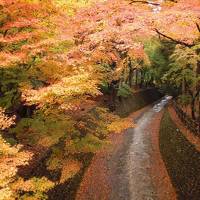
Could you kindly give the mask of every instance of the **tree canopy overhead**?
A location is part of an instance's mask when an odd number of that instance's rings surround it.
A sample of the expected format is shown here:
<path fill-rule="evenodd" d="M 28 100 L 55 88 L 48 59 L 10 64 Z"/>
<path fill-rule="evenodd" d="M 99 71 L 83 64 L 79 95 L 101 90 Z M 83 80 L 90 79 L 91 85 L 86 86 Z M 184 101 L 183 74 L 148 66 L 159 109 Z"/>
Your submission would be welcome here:
<path fill-rule="evenodd" d="M 163 1 L 161 4 L 156 2 L 124 0 L 81 0 L 73 1 L 61 0 L 0 0 L 0 135 L 0 177 L 0 199 L 23 199 L 27 198 L 43 199 L 47 198 L 47 191 L 58 185 L 67 181 L 81 170 L 85 162 L 77 158 L 77 154 L 95 153 L 99 148 L 107 143 L 106 138 L 109 133 L 118 132 L 133 125 L 130 119 L 122 119 L 106 108 L 103 99 L 105 95 L 113 106 L 117 100 L 126 97 L 136 88 L 144 86 L 156 86 L 162 88 L 167 85 L 178 90 L 179 96 L 190 96 L 189 100 L 192 108 L 192 117 L 196 118 L 195 106 L 200 90 L 199 84 L 200 42 L 200 0 Z M 36 158 L 42 158 L 38 154 L 46 156 L 51 151 L 50 155 L 45 162 L 45 166 L 52 174 L 59 173 L 59 177 L 54 181 L 42 176 L 23 179 L 18 172 L 18 167 L 27 165 Z M 160 8 L 155 13 L 152 6 Z M 12 173 L 7 172 L 10 167 L 13 169 Z"/>

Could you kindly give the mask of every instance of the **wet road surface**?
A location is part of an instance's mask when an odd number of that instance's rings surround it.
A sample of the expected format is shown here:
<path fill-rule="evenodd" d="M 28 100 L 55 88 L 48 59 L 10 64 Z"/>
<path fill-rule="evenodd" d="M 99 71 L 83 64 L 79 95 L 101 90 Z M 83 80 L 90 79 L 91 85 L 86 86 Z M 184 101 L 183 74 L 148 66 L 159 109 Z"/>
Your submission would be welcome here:
<path fill-rule="evenodd" d="M 158 200 L 157 193 L 156 188 L 155 188 L 150 174 L 151 162 L 151 158 L 152 146 L 149 125 L 156 116 L 163 108 L 167 103 L 169 99 L 165 97 L 146 112 L 136 120 L 137 127 L 127 130 L 127 134 L 123 149 L 120 149 L 118 153 L 111 160 L 110 166 L 111 166 L 113 173 L 111 183 L 112 181 L 112 192 L 109 200 Z"/>

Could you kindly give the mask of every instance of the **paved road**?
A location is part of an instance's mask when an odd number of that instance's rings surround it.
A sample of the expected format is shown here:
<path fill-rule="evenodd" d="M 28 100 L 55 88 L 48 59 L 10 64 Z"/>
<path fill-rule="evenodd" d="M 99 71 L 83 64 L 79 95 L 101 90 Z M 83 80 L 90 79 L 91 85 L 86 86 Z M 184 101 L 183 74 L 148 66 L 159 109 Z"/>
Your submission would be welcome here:
<path fill-rule="evenodd" d="M 126 144 L 114 157 L 111 161 L 110 165 L 111 169 L 114 173 L 112 176 L 112 191 L 110 198 L 112 200 L 157 200 L 157 192 L 154 187 L 150 173 L 151 162 L 150 155 L 152 151 L 152 145 L 149 130 L 149 125 L 156 116 L 163 108 L 167 103 L 167 99 L 162 100 L 140 116 L 135 124 L 137 124 L 136 128 L 127 130 L 127 135 L 125 143 Z"/>
<path fill-rule="evenodd" d="M 162 199 L 169 200 L 174 200 L 171 197 L 167 198 L 166 192 L 168 192 L 167 188 L 169 184 L 163 184 L 163 181 L 166 180 L 167 172 L 161 170 L 166 168 L 163 163 L 159 152 L 158 137 L 158 133 L 153 131 L 152 125 L 154 129 L 159 129 L 159 120 L 157 123 L 156 119 L 160 119 L 161 115 L 160 112 L 167 103 L 169 99 L 165 99 L 161 100 L 156 104 L 148 109 L 144 109 L 144 111 L 139 114 L 135 120 L 137 127 L 128 129 L 125 133 L 118 135 L 113 135 L 112 142 L 114 145 L 110 151 L 105 151 L 97 153 L 86 173 L 77 194 L 76 200 L 157 200 L 160 193 L 157 189 L 163 189 L 165 193 Z M 156 177 L 161 177 L 161 184 L 155 188 L 153 181 Z M 160 173 L 157 173 L 157 168 Z M 155 145 L 155 139 L 157 142 Z"/>

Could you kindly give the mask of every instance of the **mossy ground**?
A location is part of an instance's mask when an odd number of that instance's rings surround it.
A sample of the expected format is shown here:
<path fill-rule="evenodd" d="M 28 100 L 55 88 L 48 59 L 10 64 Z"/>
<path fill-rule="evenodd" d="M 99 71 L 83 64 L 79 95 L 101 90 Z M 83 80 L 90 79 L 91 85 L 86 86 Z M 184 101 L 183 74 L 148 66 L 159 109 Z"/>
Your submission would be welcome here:
<path fill-rule="evenodd" d="M 195 148 L 183 135 L 177 128 L 175 124 L 170 117 L 168 111 L 165 111 L 161 122 L 160 133 L 160 150 L 164 161 L 168 171 L 170 178 L 171 176 L 172 183 L 176 189 L 178 200 L 200 200 L 200 153 Z"/>

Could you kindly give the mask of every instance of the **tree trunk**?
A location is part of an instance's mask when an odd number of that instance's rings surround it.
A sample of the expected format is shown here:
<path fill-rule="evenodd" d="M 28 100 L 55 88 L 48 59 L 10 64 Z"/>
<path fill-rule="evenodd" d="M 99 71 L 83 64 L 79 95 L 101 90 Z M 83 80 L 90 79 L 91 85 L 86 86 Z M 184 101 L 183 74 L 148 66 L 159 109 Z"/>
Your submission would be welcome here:
<path fill-rule="evenodd" d="M 182 84 L 182 95 L 185 94 L 186 89 L 185 86 L 185 79 L 183 77 Z"/>
<path fill-rule="evenodd" d="M 132 82 L 133 74 L 133 70 L 134 69 L 130 68 L 129 75 L 129 86 L 132 87 Z"/>
<path fill-rule="evenodd" d="M 198 107 L 199 115 L 199 117 L 198 115 L 200 121 L 200 93 L 198 96 L 198 105 L 199 109 Z"/>
<path fill-rule="evenodd" d="M 135 83 L 137 87 L 138 84 L 138 70 L 136 68 L 136 76 Z"/>
<path fill-rule="evenodd" d="M 110 99 L 110 104 L 109 102 L 110 105 L 109 106 L 112 111 L 114 111 L 116 107 L 116 101 L 117 93 L 117 89 L 119 85 L 119 81 L 117 80 L 113 81 L 112 81 L 109 88 L 110 88 L 110 96 L 111 94 Z"/>
<path fill-rule="evenodd" d="M 193 96 L 191 103 L 191 111 L 192 119 L 196 120 L 194 119 L 196 119 L 195 110 L 195 102 L 196 98 L 194 97 Z"/>
<path fill-rule="evenodd" d="M 144 84 L 144 73 L 145 72 L 141 71 L 141 79 L 140 86 L 141 88 Z"/>

